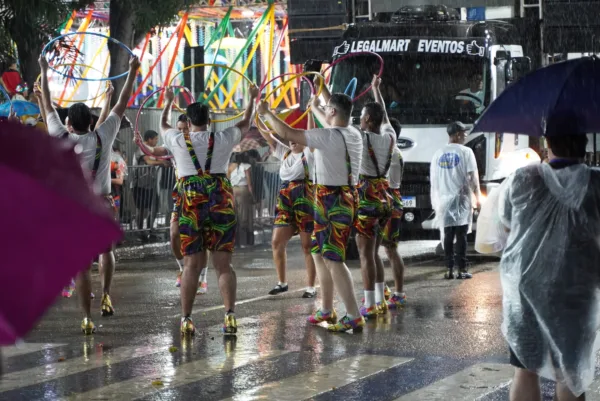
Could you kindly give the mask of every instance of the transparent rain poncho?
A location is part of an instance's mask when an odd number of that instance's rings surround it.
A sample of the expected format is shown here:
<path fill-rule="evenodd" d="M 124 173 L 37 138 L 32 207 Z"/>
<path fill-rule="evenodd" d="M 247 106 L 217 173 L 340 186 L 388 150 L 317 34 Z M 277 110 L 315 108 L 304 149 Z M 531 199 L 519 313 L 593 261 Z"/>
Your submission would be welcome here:
<path fill-rule="evenodd" d="M 503 193 L 499 194 L 498 211 L 502 224 L 510 230 L 500 265 L 503 294 L 503 318 L 502 331 L 515 355 L 527 369 L 549 379 L 564 383 L 577 396 L 584 392 L 594 379 L 596 342 L 600 321 L 600 172 L 581 164 L 554 170 L 548 163 L 522 168 L 510 177 Z"/>
<path fill-rule="evenodd" d="M 477 167 L 474 154 L 470 149 L 464 146 L 453 144 L 448 144 L 434 155 L 430 169 L 431 191 L 431 202 L 435 213 L 434 226 L 439 229 L 443 235 L 444 227 L 469 225 L 470 233 L 472 221 L 474 200 L 474 194 L 469 179 L 469 170 L 474 172 L 474 176 L 478 177 Z"/>

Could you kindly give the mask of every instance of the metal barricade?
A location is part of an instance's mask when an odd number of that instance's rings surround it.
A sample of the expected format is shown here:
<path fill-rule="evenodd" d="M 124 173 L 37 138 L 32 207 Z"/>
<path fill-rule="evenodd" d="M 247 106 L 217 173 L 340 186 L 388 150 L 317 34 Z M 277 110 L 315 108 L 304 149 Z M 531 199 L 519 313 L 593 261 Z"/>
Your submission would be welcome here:
<path fill-rule="evenodd" d="M 120 204 L 119 217 L 122 228 L 128 235 L 128 239 L 138 239 L 144 241 L 167 240 L 171 213 L 173 209 L 172 190 L 175 184 L 174 167 L 142 165 L 128 166 L 128 171 L 120 192 Z M 254 245 L 270 243 L 278 193 L 281 182 L 279 175 L 279 163 L 255 163 L 250 171 L 254 192 L 254 211 L 253 226 L 251 230 L 254 234 Z"/>

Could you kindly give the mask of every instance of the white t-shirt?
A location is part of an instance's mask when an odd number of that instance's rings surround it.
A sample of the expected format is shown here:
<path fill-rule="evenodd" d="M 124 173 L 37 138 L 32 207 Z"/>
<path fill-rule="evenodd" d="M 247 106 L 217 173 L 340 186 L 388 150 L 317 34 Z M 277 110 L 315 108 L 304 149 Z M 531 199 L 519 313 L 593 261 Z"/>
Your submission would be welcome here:
<path fill-rule="evenodd" d="M 395 146 L 394 147 L 390 168 L 388 175 L 389 184 L 390 188 L 396 189 L 400 189 L 403 172 L 403 158 L 400 150 Z"/>
<path fill-rule="evenodd" d="M 346 147 L 350 157 L 353 180 L 352 185 L 357 185 L 363 150 L 363 142 L 361 132 L 353 126 L 347 127 L 322 128 L 305 131 L 305 136 L 308 147 L 315 149 L 314 154 L 314 160 L 316 173 L 313 182 L 324 185 L 333 186 L 344 186 L 348 185 L 348 171 L 346 161 Z M 343 144 L 345 139 L 346 146 Z"/>
<path fill-rule="evenodd" d="M 434 154 L 430 168 L 431 190 L 431 199 L 440 227 L 469 225 L 471 221 L 472 209 L 472 199 L 473 195 L 468 173 L 474 172 L 477 177 L 477 166 L 475 156 L 471 148 L 458 144 L 448 144 Z"/>
<path fill-rule="evenodd" d="M 241 141 L 241 130 L 236 127 L 230 127 L 222 131 L 215 133 L 213 154 L 211 162 L 211 174 L 226 174 L 233 148 Z M 169 129 L 163 135 L 165 147 L 173 154 L 175 163 L 179 177 L 184 177 L 196 175 L 197 171 L 191 158 L 188 151 L 183 134 L 176 129 Z M 190 132 L 190 138 L 201 168 L 205 169 L 210 132 L 207 131 L 203 132 Z"/>
<path fill-rule="evenodd" d="M 246 163 L 242 163 L 237 166 L 235 170 L 233 170 L 230 177 L 230 181 L 233 186 L 247 186 L 248 184 L 246 176 L 246 171 L 250 169 L 251 165 Z"/>
<path fill-rule="evenodd" d="M 282 161 L 280 168 L 280 177 L 282 181 L 304 180 L 305 176 L 304 166 L 302 160 L 302 155 L 305 154 L 309 172 L 309 177 L 313 176 L 314 157 L 313 154 L 308 147 L 304 148 L 303 153 L 293 153 L 292 151 L 284 161 L 285 154 L 290 150 L 287 146 L 277 143 L 273 155 L 276 158 Z"/>
<path fill-rule="evenodd" d="M 367 176 L 374 177 L 378 175 L 373 162 L 369 154 L 367 138 L 368 137 L 375 154 L 380 174 L 384 175 L 385 171 L 384 171 L 390 152 L 390 142 L 395 142 L 396 132 L 390 124 L 385 124 L 381 126 L 381 134 L 377 134 L 368 132 L 363 132 L 363 148 L 362 161 L 359 173 Z"/>
<path fill-rule="evenodd" d="M 107 195 L 111 192 L 110 169 L 112 147 L 118 133 L 120 126 L 121 120 L 116 114 L 111 112 L 107 119 L 95 129 L 102 143 L 102 147 L 99 165 L 93 187 L 95 192 L 101 195 Z M 76 149 L 81 149 L 80 162 L 84 171 L 90 172 L 93 170 L 96 153 L 97 140 L 95 132 L 91 132 L 82 135 L 74 134 L 69 134 L 68 139 L 78 143 Z M 48 132 L 51 136 L 60 137 L 68 130 L 62 123 L 56 111 L 47 115 L 46 120 Z"/>

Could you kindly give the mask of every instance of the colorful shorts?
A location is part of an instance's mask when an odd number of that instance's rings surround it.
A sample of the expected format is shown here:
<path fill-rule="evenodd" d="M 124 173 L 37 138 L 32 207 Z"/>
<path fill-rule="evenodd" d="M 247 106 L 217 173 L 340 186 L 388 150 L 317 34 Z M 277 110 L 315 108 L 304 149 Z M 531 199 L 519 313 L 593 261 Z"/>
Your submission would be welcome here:
<path fill-rule="evenodd" d="M 179 221 L 179 217 L 181 213 L 182 198 L 179 189 L 179 183 L 177 183 L 173 189 L 172 193 L 173 205 L 173 209 L 171 215 L 171 223 L 177 222 Z"/>
<path fill-rule="evenodd" d="M 315 188 L 314 223 L 314 229 L 312 239 L 312 247 L 311 252 L 314 254 L 320 254 L 326 259 L 338 262 L 344 262 L 346 258 L 346 248 L 351 232 L 355 217 L 356 209 L 356 201 L 357 195 L 355 189 L 349 186 L 328 186 L 317 184 Z"/>
<path fill-rule="evenodd" d="M 312 233 L 314 226 L 314 202 L 313 185 L 303 180 L 282 182 L 277 201 L 274 223 L 275 227 L 282 227 L 293 226 L 295 229 L 294 235 L 300 232 L 305 232 Z"/>
<path fill-rule="evenodd" d="M 181 250 L 183 255 L 191 255 L 205 250 L 216 251 L 233 252 L 234 246 L 236 224 L 237 222 L 234 208 L 233 193 L 232 187 L 228 179 L 224 175 L 212 176 L 192 176 L 183 178 L 180 183 L 181 206 L 179 220 L 179 227 L 181 243 Z"/>
<path fill-rule="evenodd" d="M 389 187 L 387 179 L 383 178 L 361 178 L 357 187 L 359 198 L 358 204 L 357 217 L 354 225 L 358 234 L 368 238 L 372 238 L 380 232 L 386 224 L 392 214 L 392 202 L 387 191 Z"/>
<path fill-rule="evenodd" d="M 392 214 L 382 231 L 383 245 L 389 247 L 396 247 L 400 239 L 400 233 L 401 221 L 403 214 L 403 204 L 400 189 L 387 188 L 392 200 Z"/>

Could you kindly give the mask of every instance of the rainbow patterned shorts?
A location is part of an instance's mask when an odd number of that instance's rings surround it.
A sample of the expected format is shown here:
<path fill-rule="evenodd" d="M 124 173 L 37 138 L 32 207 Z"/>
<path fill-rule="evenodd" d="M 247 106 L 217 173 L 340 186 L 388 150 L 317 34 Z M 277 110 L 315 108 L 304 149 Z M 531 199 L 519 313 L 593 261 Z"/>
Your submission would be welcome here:
<path fill-rule="evenodd" d="M 359 197 L 358 206 L 357 217 L 354 225 L 359 235 L 369 238 L 372 238 L 380 232 L 386 224 L 392 214 L 392 201 L 388 192 L 389 185 L 387 179 L 383 178 L 361 178 L 357 188 Z"/>
<path fill-rule="evenodd" d="M 314 200 L 313 185 L 307 181 L 301 180 L 296 181 L 282 182 L 277 201 L 274 224 L 275 228 L 291 226 L 295 228 L 295 234 L 302 232 L 312 233 L 314 226 Z"/>
<path fill-rule="evenodd" d="M 387 247 L 396 247 L 400 240 L 400 236 L 401 222 L 403 214 L 403 204 L 400 189 L 387 188 L 392 200 L 392 214 L 382 231 L 383 245 Z"/>
<path fill-rule="evenodd" d="M 320 254 L 326 259 L 338 262 L 344 262 L 346 259 L 346 248 L 351 232 L 355 217 L 356 209 L 356 190 L 349 186 L 328 186 L 316 184 L 315 189 L 314 222 L 314 229 L 312 239 L 312 247 L 311 252 L 314 254 Z"/>
<path fill-rule="evenodd" d="M 234 246 L 236 224 L 237 222 L 234 208 L 232 187 L 228 179 L 223 175 L 210 175 L 206 176 L 195 176 L 185 177 L 180 181 L 181 213 L 179 217 L 179 225 L 182 255 L 191 255 L 203 251 L 216 251 L 233 252 Z"/>
<path fill-rule="evenodd" d="M 181 211 L 182 199 L 179 188 L 179 181 L 175 186 L 172 192 L 173 205 L 173 209 L 171 215 L 171 223 L 178 222 Z"/>

